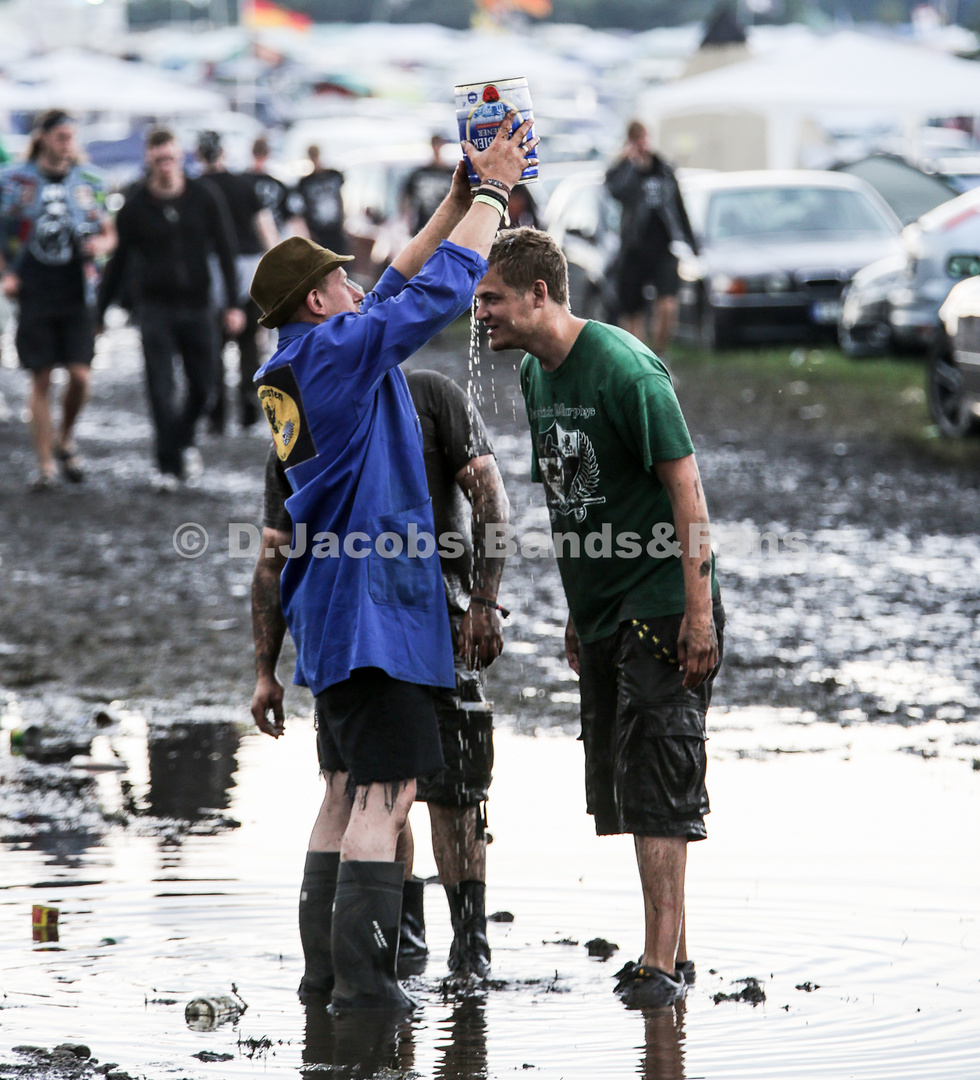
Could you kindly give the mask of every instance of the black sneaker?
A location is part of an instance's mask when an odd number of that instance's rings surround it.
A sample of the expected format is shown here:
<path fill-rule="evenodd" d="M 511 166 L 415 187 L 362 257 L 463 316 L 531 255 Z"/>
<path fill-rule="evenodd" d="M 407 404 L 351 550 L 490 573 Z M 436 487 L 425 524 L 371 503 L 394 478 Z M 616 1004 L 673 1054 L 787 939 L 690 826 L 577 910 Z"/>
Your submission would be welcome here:
<path fill-rule="evenodd" d="M 617 974 L 617 982 L 614 991 L 629 1009 L 665 1007 L 683 999 L 686 994 L 687 985 L 683 976 L 678 971 L 670 975 L 659 969 L 643 965 L 630 961 Z"/>

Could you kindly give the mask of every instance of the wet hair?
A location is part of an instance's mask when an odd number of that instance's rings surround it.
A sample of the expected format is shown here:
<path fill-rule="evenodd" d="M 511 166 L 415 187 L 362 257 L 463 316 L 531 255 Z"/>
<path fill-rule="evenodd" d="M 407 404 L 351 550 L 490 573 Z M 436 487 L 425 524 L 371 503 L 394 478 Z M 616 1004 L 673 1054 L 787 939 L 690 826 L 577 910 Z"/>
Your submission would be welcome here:
<path fill-rule="evenodd" d="M 320 156 L 320 147 L 315 144 L 308 146 L 307 155 L 311 162 L 315 162 L 319 160 Z"/>
<path fill-rule="evenodd" d="M 199 156 L 207 165 L 215 165 L 222 153 L 222 146 L 220 134 L 212 130 L 201 131 L 198 137 L 197 150 Z"/>
<path fill-rule="evenodd" d="M 253 143 L 252 148 L 252 153 L 253 157 L 268 157 L 270 152 L 268 141 L 263 137 L 259 136 Z"/>
<path fill-rule="evenodd" d="M 504 283 L 520 292 L 527 292 L 537 280 L 543 280 L 547 287 L 549 296 L 557 305 L 568 306 L 568 269 L 565 256 L 552 237 L 542 231 L 527 226 L 501 231 L 494 242 L 489 255 L 489 266 L 498 271 Z"/>
<path fill-rule="evenodd" d="M 74 118 L 64 110 L 58 109 L 49 109 L 40 115 L 37 120 L 28 145 L 27 156 L 28 161 L 34 161 L 41 152 L 43 136 L 47 134 L 55 128 L 64 124 L 74 124 Z"/>
<path fill-rule="evenodd" d="M 145 149 L 150 150 L 177 141 L 174 132 L 168 128 L 162 127 L 155 127 L 148 132 L 145 139 Z"/>
<path fill-rule="evenodd" d="M 647 128 L 641 121 L 634 119 L 628 125 L 626 131 L 627 137 L 630 141 L 634 141 L 648 134 Z"/>

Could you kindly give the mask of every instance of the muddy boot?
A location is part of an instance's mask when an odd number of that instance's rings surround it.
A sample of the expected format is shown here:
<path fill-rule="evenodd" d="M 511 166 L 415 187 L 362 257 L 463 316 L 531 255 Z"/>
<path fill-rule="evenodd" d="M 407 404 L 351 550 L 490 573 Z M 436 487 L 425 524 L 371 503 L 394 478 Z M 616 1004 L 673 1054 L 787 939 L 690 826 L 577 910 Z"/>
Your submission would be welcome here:
<path fill-rule="evenodd" d="M 307 852 L 299 906 L 299 928 L 305 960 L 305 972 L 298 989 L 299 998 L 304 1001 L 318 997 L 329 998 L 334 986 L 334 971 L 332 958 L 331 935 L 332 917 L 340 857 L 338 852 Z"/>
<path fill-rule="evenodd" d="M 404 877 L 404 864 L 395 862 L 343 861 L 340 866 L 334 909 L 332 936 L 335 979 L 332 1003 L 335 1009 L 412 1009 L 416 1004 L 403 990 L 397 980 L 396 969 Z"/>
<path fill-rule="evenodd" d="M 426 965 L 428 950 L 425 938 L 425 928 L 423 903 L 424 881 L 414 878 L 408 878 L 404 882 L 397 967 L 398 976 L 402 978 L 422 973 Z"/>
<path fill-rule="evenodd" d="M 485 882 L 470 879 L 455 886 L 445 886 L 449 903 L 454 937 L 448 960 L 449 970 L 460 977 L 472 975 L 482 979 L 489 975 L 491 954 L 486 934 L 485 893 Z"/>

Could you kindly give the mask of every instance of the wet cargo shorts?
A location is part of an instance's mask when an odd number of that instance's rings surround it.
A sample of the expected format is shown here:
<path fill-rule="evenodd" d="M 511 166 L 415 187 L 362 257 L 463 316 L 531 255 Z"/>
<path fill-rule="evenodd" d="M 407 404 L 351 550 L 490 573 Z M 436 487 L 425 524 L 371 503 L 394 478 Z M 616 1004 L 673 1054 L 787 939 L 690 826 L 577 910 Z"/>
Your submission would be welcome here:
<path fill-rule="evenodd" d="M 439 689 L 432 691 L 446 768 L 441 772 L 419 780 L 416 799 L 437 805 L 461 808 L 486 802 L 491 781 L 494 756 L 492 738 L 493 728 L 492 705 L 486 699 L 481 678 L 477 672 L 467 670 L 462 660 L 456 659 L 456 690 Z"/>
<path fill-rule="evenodd" d="M 705 718 L 715 677 L 722 660 L 725 615 L 720 599 L 714 601 L 714 618 L 719 644 L 719 663 L 703 685 L 688 691 L 677 661 L 677 641 L 682 615 L 625 621 L 614 635 L 580 646 L 582 736 L 585 752 L 587 811 L 594 816 L 597 835 L 625 833 L 644 836 L 683 837 L 693 841 L 706 838 L 704 817 L 710 810 L 706 787 Z"/>

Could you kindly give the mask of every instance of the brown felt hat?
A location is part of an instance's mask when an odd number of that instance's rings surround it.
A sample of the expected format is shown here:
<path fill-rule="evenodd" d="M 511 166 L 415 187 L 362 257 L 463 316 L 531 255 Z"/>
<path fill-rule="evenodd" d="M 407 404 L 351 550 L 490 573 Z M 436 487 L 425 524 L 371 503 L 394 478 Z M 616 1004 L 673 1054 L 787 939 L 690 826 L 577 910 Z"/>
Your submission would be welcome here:
<path fill-rule="evenodd" d="M 264 312 L 258 323 L 267 328 L 276 328 L 282 325 L 301 303 L 306 295 L 322 278 L 345 262 L 351 261 L 354 257 L 349 255 L 339 255 L 303 237 L 293 236 L 279 243 L 263 255 L 255 271 L 249 291 L 252 298 Z"/>

